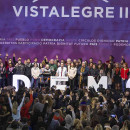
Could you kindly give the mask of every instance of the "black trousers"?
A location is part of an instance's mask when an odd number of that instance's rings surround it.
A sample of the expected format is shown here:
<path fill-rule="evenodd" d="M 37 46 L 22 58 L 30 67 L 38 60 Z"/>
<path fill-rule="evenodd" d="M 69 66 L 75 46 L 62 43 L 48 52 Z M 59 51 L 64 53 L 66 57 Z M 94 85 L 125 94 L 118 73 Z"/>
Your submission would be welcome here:
<path fill-rule="evenodd" d="M 75 89 L 75 78 L 71 79 L 69 79 L 69 83 L 70 87 L 71 90 Z"/>

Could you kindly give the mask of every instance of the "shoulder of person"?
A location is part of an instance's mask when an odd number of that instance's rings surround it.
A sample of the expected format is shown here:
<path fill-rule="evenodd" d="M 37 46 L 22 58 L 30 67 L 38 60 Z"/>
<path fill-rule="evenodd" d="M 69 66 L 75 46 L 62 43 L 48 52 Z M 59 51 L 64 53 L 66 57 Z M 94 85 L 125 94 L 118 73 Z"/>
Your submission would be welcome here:
<path fill-rule="evenodd" d="M 61 67 L 58 67 L 58 69 L 61 69 Z"/>

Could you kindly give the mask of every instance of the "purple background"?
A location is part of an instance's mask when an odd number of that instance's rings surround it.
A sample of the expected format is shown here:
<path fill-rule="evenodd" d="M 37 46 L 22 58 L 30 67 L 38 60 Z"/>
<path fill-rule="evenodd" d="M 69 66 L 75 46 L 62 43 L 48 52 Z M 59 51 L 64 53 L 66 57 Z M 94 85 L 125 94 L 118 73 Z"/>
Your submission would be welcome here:
<path fill-rule="evenodd" d="M 109 3 L 106 3 L 101 0 L 62 0 L 40 0 L 33 4 L 31 0 L 0 0 L 0 38 L 53 38 L 74 39 L 78 39 L 82 38 L 89 39 L 97 39 L 120 40 L 130 40 L 130 8 L 129 11 L 129 19 L 119 19 L 118 15 L 119 15 L 118 7 L 130 7 L 130 0 L 109 0 Z M 11 55 L 15 52 L 18 58 L 20 56 L 25 58 L 32 57 L 30 58 L 39 57 L 39 61 L 41 61 L 45 54 L 49 58 L 54 58 L 57 53 L 60 58 L 66 58 L 68 57 L 73 58 L 77 58 L 82 57 L 83 59 L 87 59 L 93 57 L 96 62 L 99 59 L 106 61 L 109 55 L 113 55 L 116 59 L 120 61 L 121 56 L 124 55 L 127 61 L 130 65 L 130 47 L 125 47 L 103 46 L 59 46 L 53 45 L 55 46 L 41 45 L 43 46 L 37 45 L 0 45 L 0 52 L 4 58 L 6 51 Z M 19 18 L 16 18 L 15 14 L 12 7 L 13 5 L 17 7 L 21 5 L 26 6 L 51 6 L 57 6 L 59 13 L 61 6 L 65 6 L 66 12 L 70 14 L 70 10 L 71 6 L 80 6 L 81 8 L 86 6 L 97 7 L 115 7 L 115 14 L 116 14 L 114 19 L 98 18 L 93 17 L 88 19 L 81 16 L 80 18 L 58 18 L 54 17 L 50 18 L 43 18 L 40 13 L 39 17 L 35 18 L 29 17 L 25 19 L 23 11 Z"/>

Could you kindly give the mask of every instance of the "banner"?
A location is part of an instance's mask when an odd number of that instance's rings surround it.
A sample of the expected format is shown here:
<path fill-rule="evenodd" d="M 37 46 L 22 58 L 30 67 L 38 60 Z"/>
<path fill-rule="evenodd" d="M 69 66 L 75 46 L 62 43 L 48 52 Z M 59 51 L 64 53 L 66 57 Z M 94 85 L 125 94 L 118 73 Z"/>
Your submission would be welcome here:
<path fill-rule="evenodd" d="M 38 57 L 40 62 L 45 54 L 49 58 L 53 58 L 58 54 L 60 59 L 71 58 L 79 58 L 81 57 L 85 60 L 91 57 L 96 61 L 100 59 L 104 61 L 108 60 L 108 55 L 113 55 L 117 61 L 120 61 L 122 54 L 130 65 L 130 16 L 130 0 L 59 0 L 10 0 L 1 0 L 0 3 L 0 54 L 10 53 L 11 57 L 14 52 L 18 57 L 31 58 Z M 3 58 L 6 55 L 2 55 Z"/>

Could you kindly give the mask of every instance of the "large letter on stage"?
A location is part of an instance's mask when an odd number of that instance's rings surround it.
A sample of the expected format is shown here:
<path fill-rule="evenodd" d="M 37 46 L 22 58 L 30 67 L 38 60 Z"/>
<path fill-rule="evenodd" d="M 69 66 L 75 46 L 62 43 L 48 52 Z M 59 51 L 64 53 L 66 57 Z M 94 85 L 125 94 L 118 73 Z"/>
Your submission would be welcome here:
<path fill-rule="evenodd" d="M 97 87 L 98 89 L 100 83 L 101 84 L 103 85 L 103 88 L 107 89 L 107 76 L 102 76 L 99 81 L 98 84 L 96 82 L 93 76 L 88 76 L 88 87 L 90 87 L 94 86 L 94 87 L 97 92 Z"/>
<path fill-rule="evenodd" d="M 130 88 L 130 78 L 129 78 L 126 84 L 126 88 Z"/>
<path fill-rule="evenodd" d="M 30 81 L 28 77 L 24 75 L 13 75 L 13 85 L 16 89 L 17 92 L 19 88 L 19 84 L 18 81 L 20 80 L 24 82 L 25 86 L 25 87 L 30 88 L 31 86 L 31 85 Z"/>

